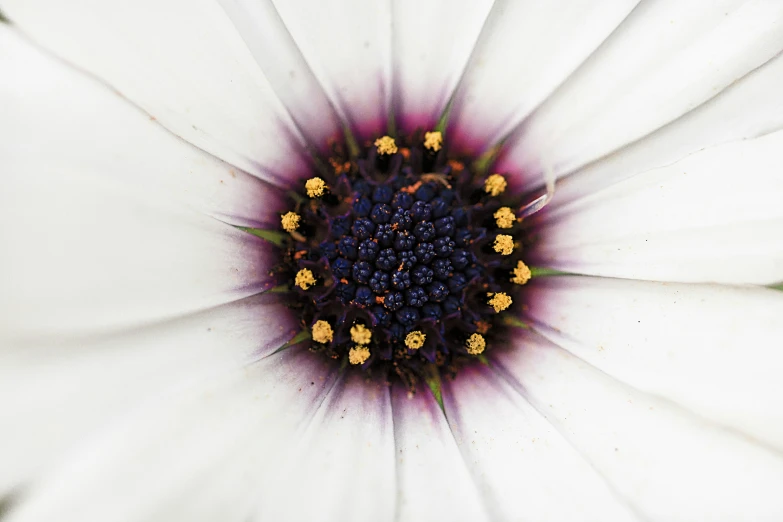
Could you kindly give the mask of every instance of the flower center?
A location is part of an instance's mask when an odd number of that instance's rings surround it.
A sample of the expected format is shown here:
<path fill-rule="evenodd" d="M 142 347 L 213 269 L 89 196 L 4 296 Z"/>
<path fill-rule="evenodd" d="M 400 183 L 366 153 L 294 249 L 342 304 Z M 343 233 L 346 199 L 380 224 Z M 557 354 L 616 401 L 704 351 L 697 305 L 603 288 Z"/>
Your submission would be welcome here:
<path fill-rule="evenodd" d="M 506 179 L 498 173 L 486 177 L 471 170 L 465 162 L 448 158 L 440 131 L 405 138 L 380 137 L 353 159 L 336 148 L 325 173 L 306 181 L 291 210 L 281 216 L 281 228 L 291 235 L 280 274 L 294 290 L 289 305 L 299 312 L 304 327 L 310 331 L 313 350 L 364 369 L 399 376 L 410 386 L 434 370 L 453 374 L 461 365 L 478 358 L 499 339 L 518 300 L 519 289 L 531 276 L 522 258 L 525 229 L 513 209 L 522 208 L 518 197 L 508 193 Z"/>

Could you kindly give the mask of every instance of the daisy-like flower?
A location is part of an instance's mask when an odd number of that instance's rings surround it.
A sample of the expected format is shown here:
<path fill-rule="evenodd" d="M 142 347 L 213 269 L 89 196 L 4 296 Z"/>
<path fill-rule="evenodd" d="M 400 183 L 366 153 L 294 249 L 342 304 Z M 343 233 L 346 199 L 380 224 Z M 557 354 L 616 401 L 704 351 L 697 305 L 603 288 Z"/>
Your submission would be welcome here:
<path fill-rule="evenodd" d="M 783 3 L 774 0 L 418 1 L 201 0 L 73 1 L 3 0 L 0 30 L 0 501 L 3 520 L 15 521 L 440 521 L 718 521 L 783 519 L 783 324 L 783 177 Z"/>

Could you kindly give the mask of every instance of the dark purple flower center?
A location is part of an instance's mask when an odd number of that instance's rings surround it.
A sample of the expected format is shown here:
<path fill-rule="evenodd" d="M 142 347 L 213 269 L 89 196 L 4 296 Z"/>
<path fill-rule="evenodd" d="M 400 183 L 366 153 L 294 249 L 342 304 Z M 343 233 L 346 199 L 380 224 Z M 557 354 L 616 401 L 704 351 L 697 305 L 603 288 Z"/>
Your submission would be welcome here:
<path fill-rule="evenodd" d="M 504 179 L 498 175 L 487 177 L 474 171 L 463 161 L 450 160 L 445 150 L 432 144 L 430 135 L 396 139 L 396 144 L 388 138 L 366 145 L 355 159 L 336 149 L 327 170 L 308 182 L 283 222 L 291 237 L 280 274 L 293 287 L 289 305 L 299 312 L 303 327 L 312 333 L 312 349 L 366 369 L 399 376 L 409 385 L 434 371 L 452 373 L 463 363 L 480 358 L 482 352 L 503 337 L 510 311 L 519 306 L 519 289 L 529 275 L 521 257 L 526 236 L 512 209 L 519 209 L 521 201 L 508 193 Z"/>

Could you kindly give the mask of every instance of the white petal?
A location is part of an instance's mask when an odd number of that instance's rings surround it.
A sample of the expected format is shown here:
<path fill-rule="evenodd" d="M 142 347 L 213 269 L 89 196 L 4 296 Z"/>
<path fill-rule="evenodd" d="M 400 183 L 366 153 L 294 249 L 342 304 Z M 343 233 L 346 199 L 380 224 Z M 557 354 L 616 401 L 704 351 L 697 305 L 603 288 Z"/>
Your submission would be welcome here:
<path fill-rule="evenodd" d="M 61 176 L 65 171 L 92 172 L 132 186 L 137 190 L 167 198 L 232 224 L 279 227 L 279 215 L 285 202 L 281 191 L 179 139 L 107 87 L 42 52 L 8 25 L 0 25 L 0 68 L 5 75 L 0 87 L 0 97 L 7 102 L 0 124 L 0 153 L 6 169 L 16 171 L 11 175 L 30 177 L 32 183 L 43 183 L 46 175 Z"/>
<path fill-rule="evenodd" d="M 639 173 L 658 167 L 662 167 L 709 146 L 741 139 L 754 138 L 783 128 L 783 97 L 778 93 L 783 82 L 783 53 L 774 58 L 727 88 L 709 101 L 655 132 L 625 147 L 578 170 L 559 182 L 551 208 L 565 204 Z"/>
<path fill-rule="evenodd" d="M 560 522 L 566 520 L 595 521 L 636 520 L 635 516 L 622 504 L 622 500 L 609 489 L 600 475 L 595 472 L 555 429 L 497 374 L 488 368 L 462 368 L 455 381 L 445 384 L 443 391 L 446 414 L 460 450 L 482 494 L 491 520 L 546 521 Z"/>
<path fill-rule="evenodd" d="M 285 183 L 307 168 L 299 135 L 295 134 L 292 122 L 263 73 L 221 7 L 213 0 L 155 0 L 108 2 L 97 0 L 76 0 L 66 3 L 47 0 L 9 0 L 2 5 L 5 15 L 35 40 L 73 64 L 96 75 L 150 114 L 174 133 L 237 167 L 263 178 Z"/>
<path fill-rule="evenodd" d="M 394 438 L 389 391 L 385 384 L 368 382 L 359 372 L 345 373 L 296 437 L 276 450 L 286 457 L 273 467 L 275 473 L 268 476 L 269 480 L 256 485 L 259 489 L 269 491 L 269 497 L 259 501 L 254 518 L 260 520 L 319 520 L 341 522 L 373 520 L 381 522 L 394 520 L 395 484 L 395 471 Z"/>
<path fill-rule="evenodd" d="M 177 521 L 248 521 L 256 504 L 270 502 L 283 496 L 293 506 L 309 503 L 310 497 L 300 497 L 296 488 L 273 488 L 275 477 L 286 471 L 280 465 L 281 451 L 298 440 L 300 432 L 307 428 L 334 382 L 334 365 L 324 365 L 305 350 L 290 349 L 239 370 L 220 367 L 190 380 L 169 393 L 156 397 L 98 434 L 73 453 L 37 487 L 32 488 L 9 519 L 16 522 L 60 519 L 102 522 L 108 520 L 123 522 L 155 520 Z"/>
<path fill-rule="evenodd" d="M 533 174 L 549 167 L 558 176 L 576 169 L 648 134 L 694 109 L 779 53 L 783 47 L 783 3 L 770 1 L 726 0 L 718 2 L 681 2 L 677 0 L 641 3 L 611 36 L 563 86 L 526 120 L 512 139 L 505 157 L 498 164 L 498 170 L 518 170 Z"/>
<path fill-rule="evenodd" d="M 104 336 L 81 336 L 68 338 L 39 336 L 26 342 L 9 346 L 4 341 L 0 361 L 0 455 L 0 496 L 33 481 L 48 469 L 70 448 L 139 404 L 153 399 L 172 386 L 212 368 L 230 366 L 236 367 L 250 359 L 265 355 L 278 348 L 296 334 L 296 324 L 275 295 L 266 294 L 163 323 Z"/>
<path fill-rule="evenodd" d="M 783 293 L 768 289 L 626 281 L 597 278 L 558 277 L 542 279 L 532 286 L 528 295 L 531 304 L 528 313 L 543 334 L 589 363 L 637 389 L 667 398 L 707 418 L 745 433 L 783 451 L 783 356 L 777 349 L 783 336 L 783 326 L 780 321 L 783 310 Z"/>
<path fill-rule="evenodd" d="M 430 392 L 425 388 L 419 389 L 414 396 L 408 396 L 408 390 L 403 386 L 395 386 L 392 390 L 392 409 L 394 417 L 394 437 L 397 450 L 395 454 L 398 480 L 396 520 L 412 522 L 428 522 L 437 520 L 481 522 L 491 520 L 465 462 L 458 449 L 444 414 Z"/>
<path fill-rule="evenodd" d="M 314 2 L 310 0 L 273 0 L 274 4 L 308 64 L 341 115 L 359 137 L 365 139 L 385 133 L 391 105 L 391 2 L 368 2 L 364 0 L 334 0 L 327 2 Z"/>
<path fill-rule="evenodd" d="M 518 338 L 517 347 L 497 357 L 503 371 L 508 372 L 517 388 L 590 463 L 646 520 L 666 522 L 682 521 L 779 520 L 783 517 L 783 458 L 739 436 L 696 418 L 669 402 L 646 395 L 622 384 L 545 340 L 532 334 Z M 698 376 L 694 376 L 694 386 L 698 386 Z M 605 318 L 604 324 L 611 324 L 611 318 Z"/>
<path fill-rule="evenodd" d="M 282 21 L 271 0 L 219 0 L 221 4 L 244 39 L 258 64 L 264 72 L 279 99 L 283 102 L 298 128 L 307 139 L 309 144 L 323 152 L 328 152 L 328 141 L 339 137 L 341 132 L 339 119 L 333 107 Z"/>
<path fill-rule="evenodd" d="M 449 123 L 454 132 L 448 138 L 465 150 L 480 152 L 481 148 L 499 140 L 548 97 L 611 33 L 637 4 L 639 0 L 615 0 L 599 2 L 575 2 L 564 0 L 542 2 L 534 0 L 498 0 L 493 7 L 456 95 Z"/>
<path fill-rule="evenodd" d="M 783 180 L 783 130 L 760 138 L 718 146 L 695 154 L 669 166 L 639 174 L 599 192 L 552 210 L 537 231 L 540 240 L 532 255 L 534 262 L 574 272 L 606 276 L 675 281 L 708 281 L 732 283 L 772 283 L 783 279 Z"/>
<path fill-rule="evenodd" d="M 392 4 L 393 27 L 392 36 L 395 110 L 398 127 L 410 132 L 421 126 L 425 131 L 434 127 L 446 106 L 461 75 L 492 5 L 493 0 L 479 0 L 461 3 L 456 9 L 453 2 L 446 0 L 395 0 Z"/>

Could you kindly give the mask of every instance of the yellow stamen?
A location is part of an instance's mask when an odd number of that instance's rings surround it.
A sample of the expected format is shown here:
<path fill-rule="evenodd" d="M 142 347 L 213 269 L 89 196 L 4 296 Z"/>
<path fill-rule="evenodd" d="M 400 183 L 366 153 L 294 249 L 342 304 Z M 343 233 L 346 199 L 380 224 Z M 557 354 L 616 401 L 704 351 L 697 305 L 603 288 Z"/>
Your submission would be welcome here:
<path fill-rule="evenodd" d="M 361 323 L 356 325 L 352 326 L 350 331 L 352 340 L 357 343 L 362 345 L 367 344 L 370 342 L 372 336 L 372 332 L 363 325 Z"/>
<path fill-rule="evenodd" d="M 439 151 L 442 147 L 443 139 L 441 131 L 433 131 L 431 132 L 426 132 L 424 139 L 424 147 L 435 152 Z"/>
<path fill-rule="evenodd" d="M 426 335 L 419 331 L 414 331 L 407 334 L 405 341 L 406 346 L 411 349 L 418 349 L 422 347 L 426 339 Z"/>
<path fill-rule="evenodd" d="M 298 228 L 300 220 L 300 216 L 294 212 L 289 212 L 281 216 L 281 223 L 284 230 L 288 232 L 294 232 Z"/>
<path fill-rule="evenodd" d="M 295 280 L 295 285 L 299 287 L 304 290 L 308 290 L 309 287 L 316 284 L 316 280 L 312 272 L 309 269 L 305 268 L 299 271 L 296 275 Z"/>
<path fill-rule="evenodd" d="M 487 294 L 492 297 L 488 302 L 489 305 L 493 307 L 496 313 L 500 312 L 507 309 L 512 303 L 512 298 L 508 294 L 501 292 L 494 294 Z"/>
<path fill-rule="evenodd" d="M 349 350 L 349 360 L 350 364 L 355 365 L 359 365 L 364 363 L 370 356 L 370 350 L 365 346 L 355 346 Z"/>
<path fill-rule="evenodd" d="M 514 277 L 511 278 L 511 282 L 516 284 L 523 285 L 531 279 L 532 275 L 531 271 L 527 265 L 523 261 L 519 260 L 517 265 L 513 272 Z"/>
<path fill-rule="evenodd" d="M 394 139 L 388 136 L 384 136 L 375 140 L 374 144 L 377 148 L 377 152 L 380 154 L 392 154 L 396 153 L 398 149 Z"/>
<path fill-rule="evenodd" d="M 324 180 L 318 177 L 314 177 L 306 181 L 305 186 L 307 193 L 310 198 L 321 197 L 325 192 L 327 186 Z"/>
<path fill-rule="evenodd" d="M 509 207 L 500 207 L 493 215 L 499 228 L 511 228 L 516 220 L 516 217 L 512 211 Z"/>
<path fill-rule="evenodd" d="M 510 255 L 513 251 L 514 244 L 512 236 L 503 234 L 500 234 L 496 236 L 495 242 L 493 247 L 495 251 L 503 255 Z"/>
<path fill-rule="evenodd" d="M 484 350 L 486 346 L 486 342 L 483 336 L 477 333 L 473 333 L 469 338 L 466 343 L 467 350 L 470 355 L 477 355 L 481 354 Z"/>
<path fill-rule="evenodd" d="M 333 341 L 333 331 L 331 325 L 327 322 L 323 320 L 319 320 L 312 326 L 312 336 L 313 340 L 320 343 L 325 343 Z"/>
<path fill-rule="evenodd" d="M 497 196 L 505 191 L 507 183 L 503 176 L 498 174 L 492 174 L 486 179 L 485 184 L 485 192 L 486 192 L 493 196 Z"/>

